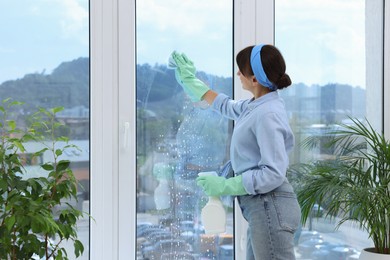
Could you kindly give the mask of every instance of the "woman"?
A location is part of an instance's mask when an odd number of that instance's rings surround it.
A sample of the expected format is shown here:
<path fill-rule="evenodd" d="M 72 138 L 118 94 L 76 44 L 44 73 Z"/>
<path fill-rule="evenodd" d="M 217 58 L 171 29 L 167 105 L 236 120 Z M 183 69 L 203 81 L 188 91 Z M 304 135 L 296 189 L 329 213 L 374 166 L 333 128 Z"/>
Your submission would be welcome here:
<path fill-rule="evenodd" d="M 293 237 L 300 220 L 300 208 L 293 190 L 286 177 L 286 173 L 289 162 L 288 153 L 293 149 L 294 139 L 288 120 L 283 101 L 279 96 L 277 91 L 291 85 L 291 80 L 285 72 L 286 66 L 283 58 L 278 49 L 271 45 L 248 46 L 237 54 L 236 59 L 239 70 L 237 74 L 240 78 L 243 88 L 252 93 L 253 99 L 235 101 L 223 94 L 219 94 L 209 88 L 201 81 L 195 77 L 195 68 L 193 64 L 185 55 L 174 52 L 172 57 L 177 66 L 175 74 L 178 81 L 189 96 L 194 101 L 205 100 L 217 111 L 226 117 L 236 121 L 231 141 L 230 157 L 235 177 L 227 179 L 214 176 L 202 176 L 197 178 L 197 184 L 202 187 L 208 196 L 236 195 L 244 217 L 248 222 L 248 230 L 247 259 L 267 260 L 278 259 L 295 260 Z"/>

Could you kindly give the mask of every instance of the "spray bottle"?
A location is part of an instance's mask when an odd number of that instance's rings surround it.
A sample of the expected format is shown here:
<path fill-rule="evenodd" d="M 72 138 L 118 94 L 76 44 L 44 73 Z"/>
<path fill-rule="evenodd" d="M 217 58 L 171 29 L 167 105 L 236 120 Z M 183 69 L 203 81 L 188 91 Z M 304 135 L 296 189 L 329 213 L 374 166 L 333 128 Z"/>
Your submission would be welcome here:
<path fill-rule="evenodd" d="M 156 207 L 157 210 L 163 210 L 169 208 L 170 208 L 170 202 L 171 200 L 169 181 L 172 177 L 172 168 L 169 164 L 163 163 L 156 163 L 153 168 L 153 174 L 155 178 L 159 181 L 159 185 L 157 187 L 154 192 L 154 200 Z"/>
<path fill-rule="evenodd" d="M 206 234 L 215 234 L 224 233 L 226 229 L 226 212 L 224 207 L 219 197 L 209 197 L 209 201 L 203 208 L 201 212 L 201 218 Z M 202 176 L 218 176 L 217 172 L 201 172 L 197 175 Z"/>

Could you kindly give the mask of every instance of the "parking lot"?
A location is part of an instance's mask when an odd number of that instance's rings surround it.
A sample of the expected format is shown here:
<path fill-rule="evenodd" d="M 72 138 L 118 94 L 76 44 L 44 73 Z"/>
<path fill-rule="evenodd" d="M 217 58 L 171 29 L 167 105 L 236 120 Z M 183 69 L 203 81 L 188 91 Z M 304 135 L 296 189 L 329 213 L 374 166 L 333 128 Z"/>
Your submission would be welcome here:
<path fill-rule="evenodd" d="M 351 260 L 358 259 L 358 253 L 362 249 L 366 247 L 372 246 L 372 242 L 368 238 L 366 233 L 358 229 L 355 223 L 346 223 L 341 226 L 338 231 L 335 230 L 336 220 L 331 221 L 323 218 L 314 218 L 311 224 L 312 229 L 311 232 L 307 226 L 302 228 L 299 239 L 296 245 L 296 255 L 298 260 L 332 260 L 336 259 L 345 260 Z M 154 257 L 161 257 L 158 259 L 199 259 L 203 260 L 212 259 L 233 259 L 232 255 L 233 249 L 233 237 L 228 235 L 223 238 L 205 235 L 200 228 L 195 235 L 194 233 L 193 226 L 183 221 L 180 232 L 171 234 L 162 227 L 158 227 L 154 235 L 149 237 L 149 243 L 144 244 L 147 239 L 141 236 L 137 237 L 137 245 L 139 246 L 137 254 L 137 260 L 141 260 L 145 259 L 141 250 L 141 246 L 150 246 L 154 241 L 171 240 L 171 242 L 165 244 L 165 248 L 160 242 L 161 254 L 154 256 L 150 259 L 157 259 Z M 89 222 L 88 218 L 80 219 L 78 227 L 79 229 L 78 235 L 85 248 L 85 253 L 77 259 L 85 260 L 89 259 Z M 159 224 L 159 216 L 147 214 L 138 214 L 138 224 L 144 223 Z M 69 254 L 70 259 L 72 259 L 73 249 L 73 245 L 69 243 L 66 247 Z M 227 227 L 227 233 L 233 234 L 233 228 L 231 225 Z M 84 202 L 83 209 L 88 209 L 88 202 Z M 198 235 L 200 240 L 195 243 L 196 235 Z M 157 251 L 150 247 L 149 247 L 149 251 Z M 138 227 L 137 234 L 142 230 Z M 233 223 L 231 219 L 227 223 Z M 197 244 L 199 247 L 193 247 Z"/>

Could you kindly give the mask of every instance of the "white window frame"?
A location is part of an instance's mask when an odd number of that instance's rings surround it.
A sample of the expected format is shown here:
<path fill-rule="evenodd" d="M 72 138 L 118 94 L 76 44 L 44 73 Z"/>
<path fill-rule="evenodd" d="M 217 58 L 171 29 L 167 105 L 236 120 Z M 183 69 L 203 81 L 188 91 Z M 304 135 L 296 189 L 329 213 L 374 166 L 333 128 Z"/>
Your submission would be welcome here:
<path fill-rule="evenodd" d="M 91 64 L 91 156 L 91 208 L 90 213 L 93 218 L 90 228 L 90 259 L 131 259 L 136 257 L 136 200 L 135 193 L 136 187 L 135 128 L 135 48 L 135 0 L 95 0 L 90 2 L 91 50 L 90 54 Z M 244 47 L 258 43 L 274 43 L 274 0 L 235 0 L 234 9 L 234 50 L 235 54 Z M 236 241 L 235 250 L 237 259 L 245 259 L 246 237 L 246 227 L 239 210 L 236 210 L 235 229 Z M 390 54 L 389 50 L 390 42 L 390 3 L 385 3 L 384 71 L 390 71 Z M 390 78 L 388 72 L 384 77 L 384 132 L 390 137 Z M 234 93 L 235 98 L 246 98 L 249 94 L 241 88 L 238 79 L 233 75 L 235 84 Z M 234 74 L 238 73 L 235 65 Z"/>
<path fill-rule="evenodd" d="M 118 72 L 118 1 L 95 0 L 90 2 L 90 57 L 91 65 L 90 70 L 91 94 L 91 135 L 90 139 L 91 145 L 90 204 L 90 213 L 93 218 L 90 225 L 90 259 L 119 259 L 118 247 L 119 207 L 118 148 L 119 144 L 118 125 L 118 99 L 119 95 Z"/>
<path fill-rule="evenodd" d="M 384 80 L 383 84 L 384 88 L 384 110 L 384 133 L 386 138 L 390 139 L 390 5 L 389 1 L 384 1 L 384 45 L 383 43 L 384 48 L 383 53 L 384 51 L 384 69 L 383 67 L 384 75 L 383 80 Z"/>
<path fill-rule="evenodd" d="M 266 0 L 262 1 L 254 0 L 246 0 L 238 1 L 238 0 L 234 2 L 234 56 L 242 49 L 248 46 L 263 43 L 274 44 L 274 1 Z M 242 215 L 236 200 L 235 201 L 235 216 L 234 220 L 235 226 L 235 259 L 246 259 L 247 228 L 247 224 Z M 249 98 L 250 93 L 241 87 L 241 83 L 237 75 L 238 69 L 235 63 L 234 70 L 234 98 L 236 99 Z"/>

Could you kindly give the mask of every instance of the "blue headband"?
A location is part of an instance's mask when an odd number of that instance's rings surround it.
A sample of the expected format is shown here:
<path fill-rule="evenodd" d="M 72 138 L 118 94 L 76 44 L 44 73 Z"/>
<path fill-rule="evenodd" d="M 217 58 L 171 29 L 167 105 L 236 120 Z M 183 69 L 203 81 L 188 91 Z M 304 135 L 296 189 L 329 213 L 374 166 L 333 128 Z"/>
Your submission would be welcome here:
<path fill-rule="evenodd" d="M 250 61 L 251 65 L 253 71 L 257 81 L 262 85 L 270 89 L 271 90 L 275 90 L 278 88 L 271 82 L 270 82 L 265 73 L 261 62 L 261 58 L 260 54 L 261 50 L 264 45 L 265 44 L 261 44 L 256 46 L 252 49 Z"/>

